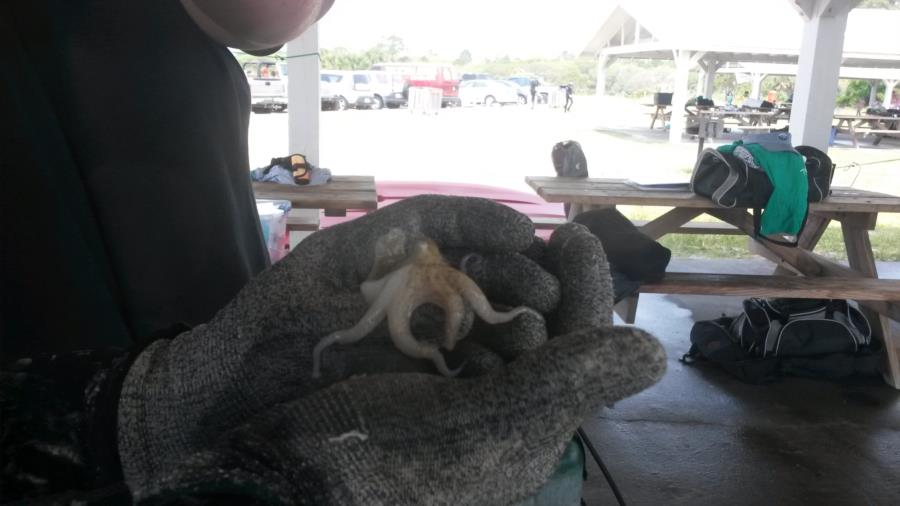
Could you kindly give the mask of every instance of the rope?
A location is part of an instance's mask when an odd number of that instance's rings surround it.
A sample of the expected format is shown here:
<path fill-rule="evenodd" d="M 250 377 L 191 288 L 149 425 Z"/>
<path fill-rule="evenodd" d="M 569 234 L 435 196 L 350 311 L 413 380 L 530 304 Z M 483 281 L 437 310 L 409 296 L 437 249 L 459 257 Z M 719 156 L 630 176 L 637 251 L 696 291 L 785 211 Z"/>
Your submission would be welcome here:
<path fill-rule="evenodd" d="M 851 169 L 856 168 L 857 170 L 849 187 L 854 187 L 854 185 L 861 172 L 863 166 L 884 163 L 900 161 L 900 158 L 894 158 L 896 159 L 879 160 L 871 162 L 861 163 L 855 162 L 851 162 L 847 165 L 837 166 L 834 167 L 835 170 L 840 169 Z"/>
<path fill-rule="evenodd" d="M 893 159 L 881 160 L 876 161 L 863 163 L 861 164 L 857 162 L 851 162 L 850 164 L 843 166 L 836 166 L 835 169 L 842 168 L 849 168 L 858 167 L 866 165 L 871 165 L 875 164 L 893 162 L 900 161 L 900 158 Z"/>
<path fill-rule="evenodd" d="M 318 52 L 313 52 L 309 53 L 306 53 L 294 55 L 290 55 L 286 56 L 286 59 L 296 58 L 300 58 L 312 56 L 320 57 L 320 53 Z"/>

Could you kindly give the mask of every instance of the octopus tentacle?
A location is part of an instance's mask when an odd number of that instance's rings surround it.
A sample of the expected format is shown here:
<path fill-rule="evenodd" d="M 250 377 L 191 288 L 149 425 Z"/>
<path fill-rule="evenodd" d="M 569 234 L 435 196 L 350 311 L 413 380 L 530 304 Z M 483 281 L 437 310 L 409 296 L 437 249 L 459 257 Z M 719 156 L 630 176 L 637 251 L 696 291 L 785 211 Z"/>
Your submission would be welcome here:
<path fill-rule="evenodd" d="M 343 344 L 350 344 L 360 340 L 367 335 L 384 319 L 388 309 L 407 281 L 408 277 L 408 270 L 401 269 L 389 274 L 383 289 L 369 307 L 364 315 L 357 324 L 350 328 L 333 332 L 319 341 L 313 351 L 313 378 L 320 378 L 321 353 L 327 348 L 336 343 Z"/>
<path fill-rule="evenodd" d="M 460 332 L 466 309 L 463 298 L 458 293 L 452 293 L 443 300 L 441 306 L 444 312 L 445 324 L 444 328 L 445 334 L 444 347 L 451 352 L 454 349 L 457 342 L 461 337 Z"/>
<path fill-rule="evenodd" d="M 527 307 L 523 306 L 518 307 L 506 312 L 499 312 L 493 309 L 489 301 L 474 281 L 467 277 L 462 275 L 458 276 L 454 276 L 453 280 L 458 290 L 476 313 L 480 317 L 486 322 L 490 324 L 496 324 L 509 322 L 523 313 L 530 312 L 543 319 L 541 315 L 535 311 Z"/>
<path fill-rule="evenodd" d="M 410 317 L 415 308 L 423 303 L 422 298 L 417 294 L 408 293 L 404 298 L 390 308 L 387 315 L 390 335 L 396 347 L 403 353 L 411 357 L 431 360 L 440 373 L 446 376 L 455 376 L 461 371 L 462 367 L 452 370 L 447 366 L 445 360 L 438 347 L 418 341 L 412 333 L 410 326 Z"/>

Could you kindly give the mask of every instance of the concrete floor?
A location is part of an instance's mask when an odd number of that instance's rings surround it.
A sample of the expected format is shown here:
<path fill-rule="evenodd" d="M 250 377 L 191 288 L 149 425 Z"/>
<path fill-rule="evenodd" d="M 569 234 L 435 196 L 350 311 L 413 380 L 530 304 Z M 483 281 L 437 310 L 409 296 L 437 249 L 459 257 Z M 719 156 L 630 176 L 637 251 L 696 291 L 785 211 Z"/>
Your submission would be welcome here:
<path fill-rule="evenodd" d="M 709 364 L 685 365 L 678 360 L 689 348 L 689 332 L 694 321 L 739 313 L 741 297 L 641 295 L 635 324 L 658 337 L 668 352 L 668 371 L 659 384 L 614 406 L 601 409 L 583 425 L 617 483 L 628 505 L 779 505 L 783 504 L 844 505 L 900 505 L 900 392 L 889 387 L 879 378 L 863 378 L 840 382 L 789 377 L 765 386 L 748 385 Z M 599 470 L 588 457 L 588 474 L 583 497 L 588 506 L 615 504 L 615 499 Z M 673 259 L 670 270 L 680 271 L 723 266 L 726 261 Z M 770 273 L 773 265 L 763 260 L 739 261 L 745 273 Z M 900 277 L 899 264 L 878 265 L 882 277 Z"/>

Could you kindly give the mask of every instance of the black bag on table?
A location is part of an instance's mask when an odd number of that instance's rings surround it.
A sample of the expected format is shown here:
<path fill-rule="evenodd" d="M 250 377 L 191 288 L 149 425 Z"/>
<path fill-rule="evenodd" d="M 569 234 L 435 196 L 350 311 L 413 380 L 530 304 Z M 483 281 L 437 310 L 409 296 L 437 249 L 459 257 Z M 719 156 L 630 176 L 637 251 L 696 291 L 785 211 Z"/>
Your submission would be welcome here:
<path fill-rule="evenodd" d="M 788 246 L 796 246 L 796 242 L 790 242 L 775 240 L 761 236 L 760 232 L 762 211 L 768 203 L 774 188 L 764 169 L 753 167 L 737 156 L 719 151 L 713 148 L 707 148 L 702 151 L 698 158 L 692 173 L 690 185 L 692 192 L 709 198 L 718 206 L 728 208 L 749 208 L 753 210 L 755 236 Z M 807 202 L 819 202 L 829 196 L 834 169 L 832 161 L 824 152 L 809 146 L 798 146 L 793 148 L 803 156 L 809 185 Z"/>
<path fill-rule="evenodd" d="M 733 375 L 747 382 L 756 383 L 771 381 L 782 375 L 794 375 L 811 377 L 842 378 L 854 375 L 877 375 L 881 349 L 880 342 L 871 340 L 871 327 L 863 314 L 846 300 L 832 299 L 769 299 L 751 298 L 744 301 L 744 312 L 736 317 L 725 317 L 695 323 L 691 331 L 691 348 L 682 360 L 689 363 L 701 358 L 719 365 Z"/>
<path fill-rule="evenodd" d="M 834 165 L 830 158 L 827 154 L 816 148 L 809 146 L 796 146 L 794 149 L 804 157 L 809 185 L 808 198 L 808 202 L 820 202 L 830 195 L 830 189 L 834 174 Z"/>

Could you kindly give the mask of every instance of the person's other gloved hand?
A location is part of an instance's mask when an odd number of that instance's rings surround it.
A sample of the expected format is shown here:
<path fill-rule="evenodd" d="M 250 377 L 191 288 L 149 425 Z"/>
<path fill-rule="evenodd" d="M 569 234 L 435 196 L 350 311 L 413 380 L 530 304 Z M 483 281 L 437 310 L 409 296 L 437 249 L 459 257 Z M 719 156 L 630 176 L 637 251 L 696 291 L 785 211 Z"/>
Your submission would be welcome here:
<path fill-rule="evenodd" d="M 374 242 L 389 230 L 398 228 L 412 237 L 424 235 L 436 241 L 440 247 L 488 256 L 512 254 L 532 247 L 534 227 L 525 215 L 491 201 L 471 198 L 428 196 L 408 199 L 358 219 L 314 234 L 300 244 L 290 255 L 250 282 L 213 320 L 173 339 L 154 342 L 134 361 L 122 389 L 119 406 L 119 448 L 126 480 L 134 490 L 145 489 L 189 453 L 208 446 L 223 433 L 276 403 L 296 399 L 355 374 L 384 371 L 431 370 L 430 362 L 410 360 L 395 349 L 383 333 L 371 336 L 351 346 L 334 346 L 323 355 L 321 380 L 312 379 L 312 350 L 321 338 L 333 331 L 352 327 L 367 309 L 358 287 L 372 269 Z M 533 262 L 518 262 L 521 292 L 506 290 L 516 304 L 524 304 L 546 314 L 555 308 L 560 296 L 557 280 Z M 547 340 L 543 323 L 529 325 L 536 332 L 527 350 Z"/>

